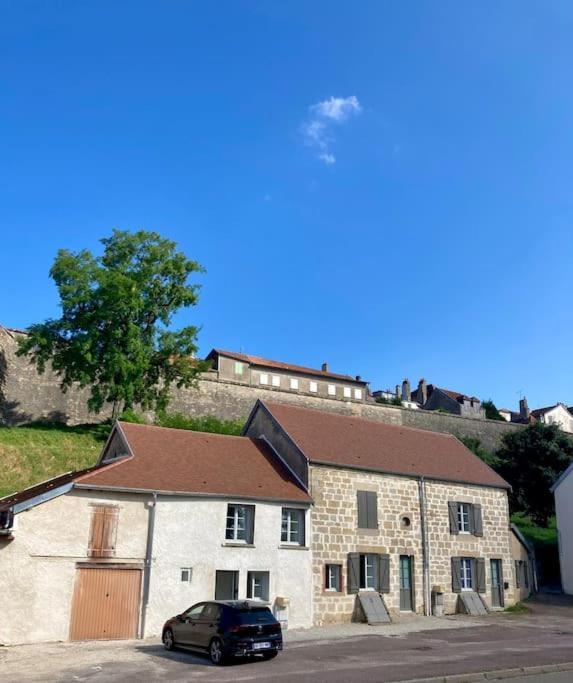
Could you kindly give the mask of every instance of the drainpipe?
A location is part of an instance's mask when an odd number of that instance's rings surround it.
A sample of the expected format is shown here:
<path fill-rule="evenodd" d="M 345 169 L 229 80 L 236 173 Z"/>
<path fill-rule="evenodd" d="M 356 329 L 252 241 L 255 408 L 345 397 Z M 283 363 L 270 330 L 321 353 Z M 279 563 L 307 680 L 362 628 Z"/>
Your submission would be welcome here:
<path fill-rule="evenodd" d="M 150 582 L 153 550 L 153 541 L 157 500 L 157 493 L 154 491 L 152 500 L 148 505 L 149 512 L 148 517 L 146 552 L 144 566 L 142 605 L 140 632 L 140 638 L 144 639 L 148 603 L 149 601 Z"/>
<path fill-rule="evenodd" d="M 419 500 L 421 528 L 422 551 L 423 563 L 423 586 L 424 612 L 425 616 L 431 616 L 432 611 L 431 608 L 430 568 L 428 543 L 427 526 L 427 514 L 426 503 L 425 482 L 424 477 L 420 477 L 418 484 L 419 490 Z"/>

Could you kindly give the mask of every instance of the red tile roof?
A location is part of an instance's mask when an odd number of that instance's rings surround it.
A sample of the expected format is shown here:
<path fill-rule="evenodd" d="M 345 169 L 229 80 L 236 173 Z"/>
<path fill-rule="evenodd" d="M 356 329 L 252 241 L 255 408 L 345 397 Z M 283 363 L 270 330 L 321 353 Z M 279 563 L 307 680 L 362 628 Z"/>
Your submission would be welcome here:
<path fill-rule="evenodd" d="M 266 402 L 262 402 L 311 462 L 319 462 L 342 466 L 356 467 L 409 476 L 423 476 L 429 479 L 467 483 L 504 488 L 510 488 L 509 484 L 453 436 L 449 435 L 374 421 L 312 409 Z"/>
<path fill-rule="evenodd" d="M 239 498 L 260 498 L 306 502 L 311 502 L 309 495 L 293 481 L 261 440 L 238 436 L 232 436 L 126 423 L 121 423 L 121 428 L 133 455 L 81 477 L 75 484 L 83 486 L 106 487 L 193 494 L 205 494 L 222 495 Z"/>
<path fill-rule="evenodd" d="M 365 385 L 368 383 L 363 380 L 357 380 L 354 376 L 333 373 L 320 370 L 278 361 L 271 360 L 256 356 L 236 352 L 217 349 L 213 349 L 209 354 L 206 359 L 210 359 L 215 354 L 221 355 L 251 364 L 269 368 L 273 368 L 327 378 L 342 380 Z"/>

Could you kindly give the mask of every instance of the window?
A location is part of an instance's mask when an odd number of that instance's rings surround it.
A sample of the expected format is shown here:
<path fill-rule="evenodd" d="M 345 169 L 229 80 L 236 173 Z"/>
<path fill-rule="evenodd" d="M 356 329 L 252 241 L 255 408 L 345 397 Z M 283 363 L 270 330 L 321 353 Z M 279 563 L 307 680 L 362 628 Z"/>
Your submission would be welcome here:
<path fill-rule="evenodd" d="M 272 378 L 272 386 L 275 387 L 280 387 L 281 382 L 280 381 L 280 376 L 273 375 Z"/>
<path fill-rule="evenodd" d="M 256 599 L 265 601 L 269 601 L 269 572 L 253 571 L 249 571 L 247 577 L 247 599 Z"/>
<path fill-rule="evenodd" d="M 234 370 L 236 375 L 243 375 L 244 369 L 244 364 L 240 362 L 235 362 L 235 368 Z"/>
<path fill-rule="evenodd" d="M 318 383 L 315 381 L 310 381 L 309 386 L 309 391 L 313 393 L 317 393 L 318 391 Z"/>
<path fill-rule="evenodd" d="M 358 553 L 349 553 L 347 558 L 348 562 L 347 575 L 347 590 L 348 594 L 357 593 L 362 590 L 374 590 L 384 593 L 390 593 L 390 556 L 387 554 L 378 554 L 370 553 L 366 554 Z"/>
<path fill-rule="evenodd" d="M 343 390 L 343 394 L 344 398 L 351 398 L 351 388 L 349 387 L 344 387 Z"/>
<path fill-rule="evenodd" d="M 269 383 L 269 378 L 268 374 L 264 373 L 261 373 L 259 379 L 259 383 L 262 385 L 268 385 Z"/>
<path fill-rule="evenodd" d="M 298 390 L 299 388 L 299 380 L 295 378 L 291 378 L 290 381 L 290 389 L 293 390 Z"/>
<path fill-rule="evenodd" d="M 461 572 L 460 577 L 461 587 L 462 591 L 471 591 L 473 586 L 472 575 L 472 560 L 469 558 L 461 558 Z"/>
<path fill-rule="evenodd" d="M 364 554 L 360 556 L 360 590 L 376 590 L 378 586 L 378 556 L 373 554 Z"/>
<path fill-rule="evenodd" d="M 305 541 L 305 510 L 294 508 L 282 508 L 281 538 L 281 542 L 284 543 L 299 545 L 304 545 Z"/>
<path fill-rule="evenodd" d="M 88 557 L 106 558 L 113 557 L 115 554 L 119 508 L 115 506 L 103 505 L 93 505 L 89 543 L 88 546 Z"/>
<path fill-rule="evenodd" d="M 354 392 L 354 398 L 358 400 L 361 400 L 362 398 L 362 390 L 360 389 L 355 389 Z"/>
<path fill-rule="evenodd" d="M 225 539 L 231 541 L 236 542 L 253 543 L 254 520 L 254 506 L 248 505 L 242 505 L 230 504 L 227 511 L 226 532 Z"/>
<path fill-rule="evenodd" d="M 472 534 L 476 536 L 483 536 L 482 506 L 479 504 L 473 504 L 462 502 L 453 502 L 448 502 L 450 526 L 450 533 L 455 534 Z"/>
<path fill-rule="evenodd" d="M 363 529 L 378 529 L 377 510 L 377 493 L 368 491 L 357 491 L 358 523 L 358 528 Z"/>
<path fill-rule="evenodd" d="M 186 568 L 181 568 L 180 573 L 182 583 L 183 582 L 191 582 L 192 578 L 192 570 L 191 566 Z"/>
<path fill-rule="evenodd" d="M 201 615 L 205 607 L 205 603 L 201 603 L 197 605 L 192 607 L 182 615 L 186 619 L 192 620 L 200 618 Z"/>
<path fill-rule="evenodd" d="M 236 600 L 238 597 L 238 593 L 239 571 L 226 571 L 216 570 L 215 591 L 215 600 Z"/>
<path fill-rule="evenodd" d="M 329 396 L 336 396 L 336 387 L 337 386 L 330 384 L 328 386 L 327 392 Z"/>
<path fill-rule="evenodd" d="M 457 512 L 458 518 L 458 527 L 459 533 L 470 533 L 470 511 L 471 505 L 464 503 L 458 503 L 458 508 Z"/>
<path fill-rule="evenodd" d="M 219 605 L 213 603 L 209 603 L 205 605 L 205 606 L 201 616 L 202 619 L 207 620 L 214 622 L 218 621 L 220 617 L 220 609 Z"/>
<path fill-rule="evenodd" d="M 325 590 L 335 592 L 341 592 L 341 566 L 336 564 L 327 564 L 325 570 Z"/>

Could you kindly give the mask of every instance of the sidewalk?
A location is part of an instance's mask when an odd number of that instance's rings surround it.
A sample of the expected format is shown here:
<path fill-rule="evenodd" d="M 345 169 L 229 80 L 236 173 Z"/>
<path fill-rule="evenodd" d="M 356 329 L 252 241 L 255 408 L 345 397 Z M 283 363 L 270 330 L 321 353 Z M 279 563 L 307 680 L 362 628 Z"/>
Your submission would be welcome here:
<path fill-rule="evenodd" d="M 363 623 L 349 623 L 316 627 L 305 629 L 287 629 L 282 632 L 285 644 L 335 640 L 355 637 L 374 636 L 401 637 L 417 632 L 457 628 L 467 628 L 486 625 L 493 622 L 490 617 L 468 617 L 460 615 L 454 615 L 441 617 L 405 616 L 397 618 L 393 617 L 392 623 L 373 626 Z"/>

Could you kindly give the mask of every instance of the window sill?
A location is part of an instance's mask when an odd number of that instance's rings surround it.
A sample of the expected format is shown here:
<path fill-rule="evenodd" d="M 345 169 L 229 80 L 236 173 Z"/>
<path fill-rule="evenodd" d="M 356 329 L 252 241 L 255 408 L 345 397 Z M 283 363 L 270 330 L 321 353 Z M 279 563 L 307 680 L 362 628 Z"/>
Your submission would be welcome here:
<path fill-rule="evenodd" d="M 221 543 L 222 547 L 226 547 L 245 548 L 255 548 L 254 544 L 245 543 L 241 542 L 223 542 L 225 543 Z"/>
<path fill-rule="evenodd" d="M 308 546 L 304 546 L 296 544 L 282 544 L 277 547 L 280 549 L 299 550 L 303 550 L 307 551 L 310 549 Z"/>

